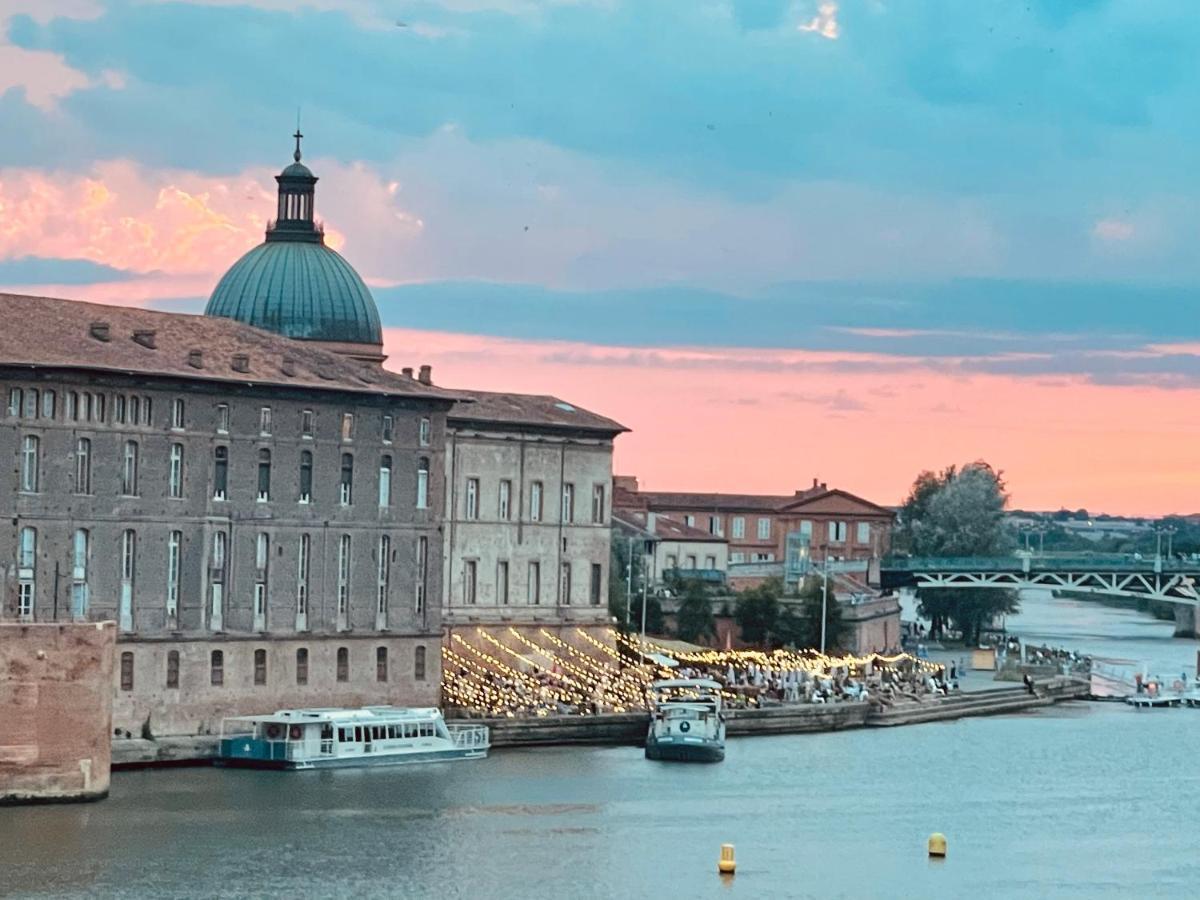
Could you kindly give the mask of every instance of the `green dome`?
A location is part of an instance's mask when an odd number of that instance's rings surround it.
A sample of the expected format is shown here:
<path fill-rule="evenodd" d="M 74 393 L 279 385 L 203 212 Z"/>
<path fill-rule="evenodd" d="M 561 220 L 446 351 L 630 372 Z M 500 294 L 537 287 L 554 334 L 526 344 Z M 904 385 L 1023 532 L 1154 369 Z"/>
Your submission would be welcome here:
<path fill-rule="evenodd" d="M 352 266 L 339 254 L 322 243 L 309 241 L 269 240 L 248 252 L 229 269 L 217 285 L 206 307 L 205 315 L 228 318 L 293 338 L 337 342 L 382 344 L 382 333 L 377 308 L 369 290 Z"/>

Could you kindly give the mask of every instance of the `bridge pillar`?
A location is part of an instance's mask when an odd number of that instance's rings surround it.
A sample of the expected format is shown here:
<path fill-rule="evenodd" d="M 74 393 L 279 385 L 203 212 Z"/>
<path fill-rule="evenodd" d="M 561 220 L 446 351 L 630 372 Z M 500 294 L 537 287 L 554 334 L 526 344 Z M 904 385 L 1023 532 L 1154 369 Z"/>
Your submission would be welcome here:
<path fill-rule="evenodd" d="M 1197 624 L 1196 607 L 1184 604 L 1177 603 L 1173 605 L 1176 625 L 1175 636 L 1180 637 L 1200 637 L 1200 633 L 1197 632 Z"/>

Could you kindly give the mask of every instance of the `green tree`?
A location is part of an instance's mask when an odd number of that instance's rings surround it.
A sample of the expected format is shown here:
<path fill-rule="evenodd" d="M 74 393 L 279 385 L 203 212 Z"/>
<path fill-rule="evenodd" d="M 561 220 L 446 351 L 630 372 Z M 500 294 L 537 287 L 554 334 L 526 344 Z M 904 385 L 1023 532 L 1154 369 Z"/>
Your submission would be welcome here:
<path fill-rule="evenodd" d="M 701 582 L 692 580 L 683 585 L 683 595 L 676 614 L 676 635 L 682 640 L 695 643 L 707 638 L 715 637 L 716 631 L 711 603 Z"/>
<path fill-rule="evenodd" d="M 632 543 L 632 583 L 634 587 L 633 597 L 626 596 L 629 576 L 628 569 L 630 562 L 630 541 L 626 535 L 615 530 L 610 545 L 609 613 L 617 622 L 620 629 L 628 632 L 631 626 L 627 619 L 627 614 L 634 605 L 638 605 L 639 613 L 633 620 L 632 630 L 640 630 L 640 586 L 644 571 L 644 561 L 641 538 L 635 537 Z"/>
<path fill-rule="evenodd" d="M 783 592 L 782 579 L 772 578 L 755 587 L 742 591 L 735 604 L 734 618 L 739 628 L 744 643 L 768 646 L 773 638 L 777 636 L 777 626 L 780 613 L 779 599 Z"/>
<path fill-rule="evenodd" d="M 1003 513 L 1008 500 L 1002 474 L 981 460 L 959 469 L 951 466 L 938 475 L 923 471 L 917 478 L 903 507 L 900 544 L 913 555 L 936 557 L 1001 556 L 1010 554 L 1015 548 L 1012 532 L 1004 526 Z M 966 643 L 977 643 L 982 627 L 996 615 L 1016 611 L 1019 601 L 1014 590 L 997 588 L 941 588 L 918 590 L 919 612 L 931 620 L 931 633 L 938 638 L 946 625 L 952 623 L 960 630 Z"/>
<path fill-rule="evenodd" d="M 797 641 L 797 646 L 809 648 L 819 648 L 821 644 L 821 617 L 823 604 L 825 605 L 826 649 L 841 647 L 846 631 L 846 624 L 843 619 L 841 608 L 835 597 L 832 582 L 829 586 L 828 603 L 825 602 L 823 579 L 819 576 L 810 576 L 805 581 L 798 594 L 801 605 L 802 615 L 800 619 L 803 626 L 802 641 Z"/>
<path fill-rule="evenodd" d="M 661 603 L 658 597 L 652 593 L 648 593 L 646 599 L 646 616 L 645 625 L 647 634 L 661 635 L 665 633 L 664 615 Z M 632 597 L 632 614 L 628 629 L 632 632 L 640 632 L 642 625 L 642 596 L 639 592 Z"/>

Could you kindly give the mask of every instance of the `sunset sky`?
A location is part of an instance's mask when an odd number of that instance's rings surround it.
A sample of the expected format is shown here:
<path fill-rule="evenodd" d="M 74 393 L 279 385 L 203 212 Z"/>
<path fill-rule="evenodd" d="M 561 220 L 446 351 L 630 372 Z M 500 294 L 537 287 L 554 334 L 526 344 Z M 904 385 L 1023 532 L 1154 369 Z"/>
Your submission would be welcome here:
<path fill-rule="evenodd" d="M 274 174 L 290 161 L 297 106 L 329 240 L 371 284 L 385 324 L 390 367 L 433 363 L 435 382 L 450 386 L 552 393 L 626 423 L 615 465 L 648 488 L 788 493 L 818 479 L 886 504 L 900 501 L 918 470 L 983 458 L 1005 471 L 1016 506 L 1150 514 L 1200 511 L 1200 23 L 1195 0 L 440 0 L 0 0 L 0 289 L 198 312 L 221 273 L 259 240 L 274 206 Z"/>

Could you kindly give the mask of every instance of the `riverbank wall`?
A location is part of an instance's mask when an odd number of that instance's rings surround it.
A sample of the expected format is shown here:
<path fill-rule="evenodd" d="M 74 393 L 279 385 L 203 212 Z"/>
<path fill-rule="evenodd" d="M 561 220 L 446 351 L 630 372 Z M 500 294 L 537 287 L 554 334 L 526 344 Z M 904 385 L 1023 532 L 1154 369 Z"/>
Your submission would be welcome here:
<path fill-rule="evenodd" d="M 115 623 L 81 623 L 0 624 L 0 804 L 88 801 L 104 798 L 109 791 Z"/>
<path fill-rule="evenodd" d="M 1069 678 L 1053 678 L 1038 682 L 1032 695 L 1023 687 L 1002 687 L 919 700 L 906 700 L 884 708 L 865 703 L 783 705 L 754 709 L 727 710 L 727 735 L 733 737 L 827 732 L 854 728 L 887 727 L 951 720 L 974 716 L 1015 713 L 1070 700 L 1087 699 L 1089 689 L 1088 682 Z M 644 741 L 648 723 L 646 713 L 624 713 L 593 716 L 552 716 L 533 718 L 493 718 L 456 720 L 489 725 L 493 748 L 580 745 L 639 745 Z M 210 736 L 114 741 L 113 764 L 116 769 L 208 763 L 216 754 L 217 738 Z"/>

